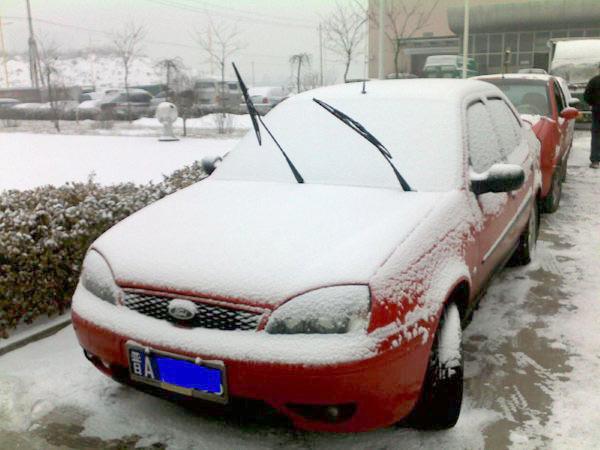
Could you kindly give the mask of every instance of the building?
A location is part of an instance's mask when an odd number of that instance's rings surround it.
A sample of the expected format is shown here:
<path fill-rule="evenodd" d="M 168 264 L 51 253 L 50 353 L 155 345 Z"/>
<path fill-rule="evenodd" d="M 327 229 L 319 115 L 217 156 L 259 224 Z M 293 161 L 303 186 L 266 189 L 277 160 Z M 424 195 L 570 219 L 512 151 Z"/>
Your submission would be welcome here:
<path fill-rule="evenodd" d="M 549 68 L 549 48 L 547 44 L 550 39 L 573 37 L 600 37 L 600 0 L 470 0 L 470 29 L 469 56 L 476 59 L 481 74 L 501 72 L 504 60 L 507 70 L 512 72 L 522 68 Z M 379 70 L 379 5 L 384 4 L 383 24 L 385 24 L 383 68 L 385 76 L 395 73 L 394 42 L 398 42 L 398 71 L 421 75 L 425 59 L 431 55 L 461 55 L 464 25 L 464 0 L 404 0 L 369 0 L 369 53 L 370 57 L 369 76 L 377 79 Z"/>

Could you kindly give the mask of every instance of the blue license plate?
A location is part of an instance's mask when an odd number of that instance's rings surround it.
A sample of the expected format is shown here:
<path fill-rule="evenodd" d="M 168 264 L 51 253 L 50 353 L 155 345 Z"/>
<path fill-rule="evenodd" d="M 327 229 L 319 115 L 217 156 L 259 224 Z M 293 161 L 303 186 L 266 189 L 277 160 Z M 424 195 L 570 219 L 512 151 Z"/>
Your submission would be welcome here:
<path fill-rule="evenodd" d="M 216 361 L 204 361 L 171 354 L 128 343 L 127 347 L 130 375 L 133 380 L 160 387 L 164 389 L 182 394 L 201 398 L 222 403 L 227 403 L 227 394 L 225 368 L 222 362 Z"/>

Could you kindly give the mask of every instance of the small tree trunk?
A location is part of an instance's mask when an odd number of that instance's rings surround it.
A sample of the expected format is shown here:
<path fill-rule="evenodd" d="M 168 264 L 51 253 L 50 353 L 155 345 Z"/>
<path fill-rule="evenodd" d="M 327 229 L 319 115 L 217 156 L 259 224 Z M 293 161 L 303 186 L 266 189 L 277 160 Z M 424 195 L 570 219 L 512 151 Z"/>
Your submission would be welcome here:
<path fill-rule="evenodd" d="M 127 106 L 127 118 L 129 123 L 133 122 L 132 121 L 131 112 L 131 108 L 129 96 L 129 92 L 128 79 L 129 67 L 127 62 L 124 66 L 124 74 L 125 72 L 124 78 Z"/>
<path fill-rule="evenodd" d="M 344 75 L 344 82 L 347 83 L 349 70 L 350 65 L 351 61 L 350 57 L 348 57 L 348 58 L 346 61 Z"/>
<path fill-rule="evenodd" d="M 398 78 L 399 70 L 399 58 L 400 48 L 398 44 L 395 48 L 394 57 L 394 68 L 395 72 L 394 74 L 394 78 Z"/>
<path fill-rule="evenodd" d="M 302 59 L 301 57 L 298 61 L 297 81 L 297 90 L 299 94 L 301 91 L 300 81 L 301 67 L 302 63 Z"/>

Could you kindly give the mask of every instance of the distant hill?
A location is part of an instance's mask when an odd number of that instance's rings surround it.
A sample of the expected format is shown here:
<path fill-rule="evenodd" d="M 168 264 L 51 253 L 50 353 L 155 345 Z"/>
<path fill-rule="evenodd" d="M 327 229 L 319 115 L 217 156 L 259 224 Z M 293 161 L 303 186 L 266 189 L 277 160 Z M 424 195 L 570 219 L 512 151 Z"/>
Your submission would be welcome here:
<path fill-rule="evenodd" d="M 57 63 L 59 74 L 66 86 L 79 85 L 85 86 L 94 85 L 99 88 L 106 87 L 115 87 L 122 86 L 124 73 L 122 64 L 116 56 L 107 54 L 94 56 L 77 56 L 61 58 Z M 148 57 L 141 57 L 132 64 L 129 77 L 130 85 L 153 84 L 164 80 L 160 70 L 155 67 L 155 62 Z M 17 55 L 8 60 L 9 83 L 11 87 L 30 87 L 29 66 L 27 56 Z M 0 66 L 0 87 L 5 87 L 4 70 Z"/>

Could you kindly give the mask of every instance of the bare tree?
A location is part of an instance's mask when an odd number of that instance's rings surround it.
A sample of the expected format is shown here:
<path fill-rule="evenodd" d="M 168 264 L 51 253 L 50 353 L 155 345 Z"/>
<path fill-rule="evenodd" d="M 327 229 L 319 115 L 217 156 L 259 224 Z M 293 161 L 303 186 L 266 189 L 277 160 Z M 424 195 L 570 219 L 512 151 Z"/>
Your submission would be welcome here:
<path fill-rule="evenodd" d="M 127 102 L 127 111 L 128 119 L 131 123 L 131 109 L 129 99 L 129 76 L 132 63 L 141 56 L 142 46 L 143 41 L 146 35 L 146 31 L 144 26 L 138 26 L 132 22 L 125 26 L 122 30 L 115 32 L 112 42 L 115 50 L 123 65 L 124 71 L 124 87 L 126 92 Z"/>
<path fill-rule="evenodd" d="M 156 63 L 156 67 L 163 71 L 166 76 L 166 97 L 167 101 L 174 101 L 175 95 L 179 89 L 182 82 L 182 78 L 185 67 L 180 57 L 176 57 L 174 58 L 166 58 L 161 60 Z"/>
<path fill-rule="evenodd" d="M 349 69 L 352 62 L 358 51 L 359 46 L 364 38 L 364 31 L 363 27 L 368 18 L 363 9 L 355 3 L 341 3 L 337 0 L 334 11 L 325 19 L 324 26 L 327 48 L 342 58 L 345 66 L 344 75 L 344 82 L 347 82 Z"/>
<path fill-rule="evenodd" d="M 58 65 L 60 55 L 59 48 L 53 39 L 43 37 L 40 41 L 40 50 L 39 54 L 40 58 L 42 74 L 48 91 L 48 102 L 49 102 L 55 129 L 60 133 L 60 120 L 62 105 L 59 99 L 59 93 L 61 81 Z"/>
<path fill-rule="evenodd" d="M 441 0 L 388 0 L 384 13 L 384 23 L 383 25 L 386 36 L 392 46 L 395 76 L 396 78 L 401 71 L 400 64 L 400 54 L 406 44 L 406 40 L 413 37 L 416 33 L 426 27 L 430 22 L 431 17 Z M 369 14 L 369 20 L 380 26 L 379 21 L 378 14 Z"/>
<path fill-rule="evenodd" d="M 309 66 L 311 58 L 309 54 L 305 53 L 298 53 L 300 54 L 295 54 L 291 56 L 289 61 L 293 68 L 295 66 L 297 67 L 296 84 L 297 88 L 297 92 L 300 93 L 301 91 L 301 72 L 303 63 L 304 64 Z"/>
<path fill-rule="evenodd" d="M 196 31 L 196 40 L 206 55 L 209 61 L 217 66 L 220 74 L 219 93 L 219 108 L 224 116 L 226 107 L 225 100 L 226 94 L 226 90 L 225 76 L 227 65 L 233 55 L 244 47 L 240 37 L 240 34 L 235 24 L 228 24 L 224 22 L 216 22 L 209 16 L 207 25 L 202 29 Z M 224 118 L 219 123 L 218 129 L 221 134 L 225 132 L 224 124 L 225 122 Z"/>

